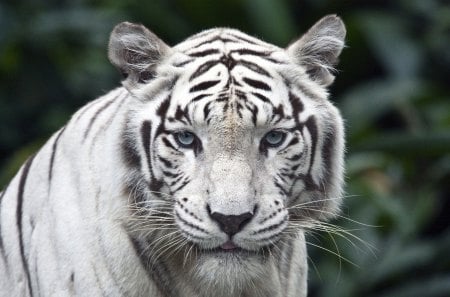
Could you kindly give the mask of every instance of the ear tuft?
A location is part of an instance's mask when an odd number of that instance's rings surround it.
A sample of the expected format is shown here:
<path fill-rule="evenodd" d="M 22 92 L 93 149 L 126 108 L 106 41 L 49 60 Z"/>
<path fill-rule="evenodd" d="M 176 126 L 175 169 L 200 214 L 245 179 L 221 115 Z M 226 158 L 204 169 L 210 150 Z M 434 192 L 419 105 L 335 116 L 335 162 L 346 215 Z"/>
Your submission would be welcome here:
<path fill-rule="evenodd" d="M 108 56 L 112 64 L 119 69 L 119 70 L 126 79 L 126 82 L 133 84 L 138 83 L 143 83 L 151 79 L 154 75 L 155 69 L 159 62 L 163 59 L 170 49 L 167 45 L 152 32 L 142 25 L 124 22 L 117 25 L 112 32 L 110 37 L 108 51 Z"/>
<path fill-rule="evenodd" d="M 296 63 L 305 67 L 307 72 L 313 80 L 324 86 L 330 85 L 334 79 L 333 71 L 335 66 L 338 62 L 338 58 L 344 46 L 346 31 L 343 21 L 337 15 L 327 15 L 320 20 L 303 35 L 300 39 L 296 41 L 287 48 L 287 52 L 294 59 Z"/>

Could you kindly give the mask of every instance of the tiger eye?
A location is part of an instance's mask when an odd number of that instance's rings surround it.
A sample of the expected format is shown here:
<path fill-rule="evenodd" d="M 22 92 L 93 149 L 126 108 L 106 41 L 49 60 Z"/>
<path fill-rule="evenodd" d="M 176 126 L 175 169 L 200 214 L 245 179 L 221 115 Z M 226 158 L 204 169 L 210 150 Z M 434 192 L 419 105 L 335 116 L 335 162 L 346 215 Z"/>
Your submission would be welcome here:
<path fill-rule="evenodd" d="M 264 144 L 270 147 L 279 147 L 284 141 L 286 137 L 286 133 L 285 133 L 281 131 L 274 130 L 267 133 L 262 140 Z"/>
<path fill-rule="evenodd" d="M 175 138 L 178 144 L 183 147 L 188 148 L 189 148 L 194 144 L 195 140 L 195 135 L 192 133 L 188 131 L 183 131 L 175 134 Z"/>

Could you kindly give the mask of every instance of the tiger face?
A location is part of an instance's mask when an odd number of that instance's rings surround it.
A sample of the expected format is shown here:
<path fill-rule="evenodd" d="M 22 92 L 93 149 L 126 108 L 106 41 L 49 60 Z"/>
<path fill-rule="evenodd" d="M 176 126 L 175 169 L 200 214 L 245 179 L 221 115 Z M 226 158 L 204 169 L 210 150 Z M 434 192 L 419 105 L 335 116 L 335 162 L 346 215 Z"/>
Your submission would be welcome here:
<path fill-rule="evenodd" d="M 337 212 L 342 190 L 344 133 L 341 115 L 329 101 L 326 88 L 333 80 L 332 69 L 343 46 L 345 30 L 339 18 L 330 15 L 321 20 L 300 39 L 284 50 L 232 29 L 212 29 L 193 36 L 171 49 L 143 26 L 126 23 L 118 25 L 111 36 L 109 58 L 126 76 L 124 84 L 137 102 L 129 114 L 129 119 L 124 134 L 123 157 L 134 170 L 128 179 L 128 188 L 138 208 L 151 219 L 153 213 L 164 215 L 155 223 L 162 228 L 156 233 L 144 230 L 136 236 L 150 246 L 157 243 L 176 244 L 173 248 L 185 254 L 194 249 L 197 271 L 231 273 L 247 267 L 247 271 L 262 271 L 272 254 L 302 231 L 302 224 L 312 220 L 329 218 Z"/>

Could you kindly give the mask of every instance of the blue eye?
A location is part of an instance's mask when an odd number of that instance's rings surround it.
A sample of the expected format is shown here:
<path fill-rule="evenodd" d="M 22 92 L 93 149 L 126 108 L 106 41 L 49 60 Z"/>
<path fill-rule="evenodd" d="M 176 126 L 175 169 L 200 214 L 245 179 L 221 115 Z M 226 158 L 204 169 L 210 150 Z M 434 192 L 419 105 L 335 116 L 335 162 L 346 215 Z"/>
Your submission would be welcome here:
<path fill-rule="evenodd" d="M 271 131 L 264 136 L 263 140 L 266 145 L 272 147 L 277 147 L 281 145 L 284 142 L 286 135 L 284 132 L 273 130 L 275 131 Z"/>
<path fill-rule="evenodd" d="M 183 147 L 188 148 L 192 147 L 195 141 L 195 135 L 192 133 L 187 131 L 183 131 L 175 134 L 175 138 L 178 144 Z"/>

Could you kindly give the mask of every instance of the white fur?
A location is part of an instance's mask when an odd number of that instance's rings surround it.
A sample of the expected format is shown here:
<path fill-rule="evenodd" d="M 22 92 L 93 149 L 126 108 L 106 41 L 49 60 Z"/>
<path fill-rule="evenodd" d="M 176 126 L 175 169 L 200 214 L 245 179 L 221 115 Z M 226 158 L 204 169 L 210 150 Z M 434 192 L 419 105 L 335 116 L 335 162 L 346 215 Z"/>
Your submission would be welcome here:
<path fill-rule="evenodd" d="M 200 33 L 171 49 L 141 25 L 121 24 L 113 33 L 110 44 L 110 58 L 115 65 L 129 75 L 122 88 L 115 89 L 84 107 L 74 115 L 65 127 L 54 135 L 33 158 L 27 175 L 25 165 L 7 187 L 1 201 L 0 220 L 3 248 L 0 252 L 0 297 L 45 296 L 65 296 L 238 297 L 305 297 L 307 292 L 307 260 L 304 229 L 295 225 L 310 220 L 331 218 L 338 210 L 342 191 L 344 136 L 342 120 L 338 111 L 327 99 L 326 81 L 307 76 L 308 67 L 333 67 L 319 56 L 302 57 L 302 44 L 308 43 L 308 51 L 326 49 L 337 56 L 343 45 L 342 22 L 336 17 L 329 17 L 286 51 L 232 29 L 214 29 Z M 253 214 L 251 221 L 233 237 L 234 244 L 247 252 L 237 253 L 215 251 L 230 239 L 207 212 L 229 215 Z M 201 142 L 203 151 L 197 155 L 194 150 L 168 147 L 163 137 L 174 143 L 174 132 L 158 135 L 157 127 L 162 123 L 167 131 L 193 130 Z M 221 62 L 192 80 L 192 75 L 209 59 L 220 58 L 222 54 L 249 61 L 264 69 L 269 75 L 248 70 L 249 66 L 238 65 L 231 69 Z M 269 149 L 264 153 L 258 150 L 266 134 L 273 129 L 294 130 L 287 134 L 285 142 L 299 141 L 285 149 Z M 219 81 L 207 91 L 212 94 L 197 103 L 192 102 L 192 87 L 210 79 Z M 301 153 L 292 184 L 277 175 L 295 153 Z M 172 181 L 161 158 L 168 160 L 190 181 L 178 190 L 174 190 L 182 181 Z M 254 88 L 245 81 L 250 78 L 271 87 L 256 90 L 271 100 L 269 105 L 253 94 Z M 166 120 L 185 107 L 192 124 Z M 274 109 L 280 105 L 291 118 L 272 125 Z M 271 53 L 268 59 L 245 53 L 231 54 L 241 49 Z M 290 96 L 300 97 L 304 109 L 295 115 Z M 210 49 L 218 50 L 217 54 L 191 59 L 190 54 Z M 148 83 L 138 79 L 143 71 L 154 71 L 156 78 Z M 227 110 L 214 100 L 220 95 L 228 97 L 230 106 Z M 214 36 L 233 41 L 203 43 Z M 165 123 L 159 114 L 170 95 L 170 104 L 164 112 Z M 152 192 L 152 181 L 164 181 L 157 191 Z M 283 194 L 274 181 L 289 189 L 290 194 Z M 211 120 L 206 124 L 204 112 L 209 105 Z M 126 55 L 127 51 L 139 56 L 136 63 Z M 238 104 L 245 102 L 249 105 L 237 112 Z M 252 120 L 252 108 L 259 110 Z M 333 145 L 331 153 L 325 149 L 326 145 Z M 310 176 L 310 182 L 297 176 Z M 242 93 L 247 97 L 239 102 Z M 140 161 L 132 158 L 135 152 Z M 298 122 L 303 126 L 293 129 Z M 236 83 L 228 84 L 231 77 Z"/>

